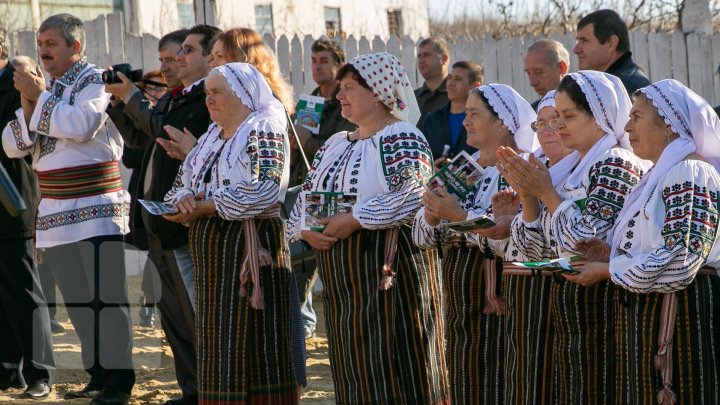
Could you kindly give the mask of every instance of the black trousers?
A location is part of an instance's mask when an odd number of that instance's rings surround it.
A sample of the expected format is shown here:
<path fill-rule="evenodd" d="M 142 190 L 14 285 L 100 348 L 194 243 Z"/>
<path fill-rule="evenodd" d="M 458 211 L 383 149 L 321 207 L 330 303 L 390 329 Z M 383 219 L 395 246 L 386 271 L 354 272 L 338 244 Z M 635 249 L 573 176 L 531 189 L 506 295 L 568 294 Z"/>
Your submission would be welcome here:
<path fill-rule="evenodd" d="M 56 283 L 52 272 L 43 258 L 37 265 L 42 290 L 48 303 L 57 303 L 56 290 Z M 49 305 L 48 309 L 50 318 L 51 320 L 55 319 L 57 308 L 55 305 Z"/>
<path fill-rule="evenodd" d="M 162 250 L 161 243 L 158 236 L 148 230 L 148 256 L 150 260 L 154 264 L 160 279 L 161 293 L 157 306 L 161 313 L 161 324 L 173 354 L 177 381 L 184 395 L 197 395 L 196 345 L 195 322 L 195 315 L 173 251 L 169 250 Z M 150 270 L 146 268 L 146 272 Z"/>
<path fill-rule="evenodd" d="M 55 368 L 48 311 L 40 284 L 38 274 L 32 258 L 32 239 L 8 239 L 0 241 L 0 364 L 0 384 L 16 384 L 41 382 L 52 384 Z"/>
<path fill-rule="evenodd" d="M 135 374 L 132 361 L 132 332 L 128 304 L 123 238 L 120 234 L 90 238 L 82 241 L 61 245 L 45 249 L 45 259 L 55 278 L 71 321 L 81 342 L 82 367 L 90 374 L 90 385 L 98 389 L 115 389 L 129 394 L 135 382 Z"/>

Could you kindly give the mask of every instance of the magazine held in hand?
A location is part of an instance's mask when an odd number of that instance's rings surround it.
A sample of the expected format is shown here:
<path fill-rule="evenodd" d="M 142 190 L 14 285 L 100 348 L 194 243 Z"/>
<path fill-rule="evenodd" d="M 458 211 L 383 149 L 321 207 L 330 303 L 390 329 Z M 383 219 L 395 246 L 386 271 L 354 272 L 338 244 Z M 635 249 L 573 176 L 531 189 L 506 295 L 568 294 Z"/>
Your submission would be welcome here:
<path fill-rule="evenodd" d="M 347 194 L 339 192 L 304 192 L 301 217 L 301 229 L 322 232 L 326 226 L 318 223 L 318 220 L 339 214 L 352 213 L 352 207 L 356 202 L 357 194 Z"/>
<path fill-rule="evenodd" d="M 319 134 L 321 114 L 324 108 L 324 98 L 322 97 L 307 95 L 302 95 L 299 99 L 296 108 L 296 117 L 295 124 L 303 127 L 309 130 L 312 134 L 317 135 Z"/>
<path fill-rule="evenodd" d="M 465 151 L 461 151 L 446 165 L 437 172 L 428 182 L 427 187 L 430 190 L 444 190 L 451 194 L 455 195 L 459 201 L 465 200 L 472 191 L 476 188 L 477 184 L 482 178 L 484 171 L 474 159 Z M 457 232 L 469 232 L 476 229 L 493 227 L 496 224 L 488 217 L 483 215 L 472 219 L 449 223 L 446 225 L 451 229 Z"/>

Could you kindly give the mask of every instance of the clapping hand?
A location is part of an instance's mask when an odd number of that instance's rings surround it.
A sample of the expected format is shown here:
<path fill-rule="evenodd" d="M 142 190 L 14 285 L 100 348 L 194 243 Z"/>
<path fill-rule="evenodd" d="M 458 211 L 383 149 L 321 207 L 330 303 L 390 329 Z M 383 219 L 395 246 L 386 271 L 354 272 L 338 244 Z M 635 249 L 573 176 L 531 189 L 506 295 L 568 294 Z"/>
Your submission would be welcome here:
<path fill-rule="evenodd" d="M 165 125 L 164 128 L 171 140 L 167 140 L 162 138 L 157 138 L 156 141 L 166 152 L 169 157 L 183 161 L 198 141 L 191 132 L 186 128 L 182 131 L 170 125 Z"/>
<path fill-rule="evenodd" d="M 13 75 L 14 85 L 16 89 L 20 92 L 23 98 L 33 103 L 37 102 L 40 95 L 45 89 L 45 80 L 39 65 L 33 70 L 16 70 Z"/>
<path fill-rule="evenodd" d="M 502 190 L 492 196 L 492 213 L 497 217 L 508 215 L 516 216 L 520 209 L 520 201 L 517 195 L 514 191 L 505 189 L 507 190 Z"/>
<path fill-rule="evenodd" d="M 498 159 L 496 166 L 503 177 L 517 193 L 527 196 L 539 196 L 548 190 L 553 189 L 552 181 L 548 170 L 543 163 L 538 160 L 534 155 L 530 155 L 529 160 L 525 160 L 509 147 L 499 147 L 496 152 L 496 156 Z"/>

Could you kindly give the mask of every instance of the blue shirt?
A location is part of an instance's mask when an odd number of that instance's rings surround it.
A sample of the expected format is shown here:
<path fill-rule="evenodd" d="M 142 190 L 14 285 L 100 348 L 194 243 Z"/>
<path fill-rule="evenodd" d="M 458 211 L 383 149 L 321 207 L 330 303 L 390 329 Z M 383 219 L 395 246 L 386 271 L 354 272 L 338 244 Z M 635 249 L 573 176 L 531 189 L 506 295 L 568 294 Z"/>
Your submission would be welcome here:
<path fill-rule="evenodd" d="M 449 128 L 451 143 L 451 150 L 454 150 L 457 144 L 462 127 L 462 123 L 467 113 L 463 112 L 461 113 L 449 113 L 448 120 Z"/>

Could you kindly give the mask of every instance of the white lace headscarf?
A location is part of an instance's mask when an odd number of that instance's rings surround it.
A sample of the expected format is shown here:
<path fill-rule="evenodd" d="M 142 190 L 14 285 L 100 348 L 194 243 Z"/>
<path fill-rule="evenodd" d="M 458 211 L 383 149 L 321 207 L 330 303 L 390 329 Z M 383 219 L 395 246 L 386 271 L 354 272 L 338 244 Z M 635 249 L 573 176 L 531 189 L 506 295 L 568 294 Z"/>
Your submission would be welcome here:
<path fill-rule="evenodd" d="M 674 166 L 693 153 L 697 153 L 716 168 L 720 169 L 720 120 L 706 100 L 676 80 L 666 79 L 647 86 L 639 90 L 649 100 L 673 133 L 679 137 L 667 145 L 655 165 L 641 180 L 628 197 L 624 206 L 618 215 L 618 219 L 614 228 L 608 235 L 608 240 L 612 241 L 613 257 L 620 242 L 622 231 L 632 217 L 650 197 L 652 192 L 670 170 Z"/>
<path fill-rule="evenodd" d="M 477 88 L 483 95 L 487 99 L 490 106 L 496 113 L 513 136 L 518 149 L 524 152 L 532 153 L 539 148 L 539 143 L 536 135 L 531 127 L 531 123 L 537 119 L 537 115 L 530 104 L 519 94 L 511 87 L 506 85 L 493 83 L 494 84 L 483 85 Z"/>
<path fill-rule="evenodd" d="M 579 86 L 590 106 L 592 114 L 598 126 L 604 131 L 605 135 L 592 146 L 564 183 L 563 188 L 570 190 L 578 188 L 590 168 L 597 158 L 618 144 L 623 148 L 631 150 L 627 133 L 624 128 L 628 120 L 631 107 L 631 101 L 624 86 L 618 77 L 603 72 L 584 70 L 568 74 Z"/>

